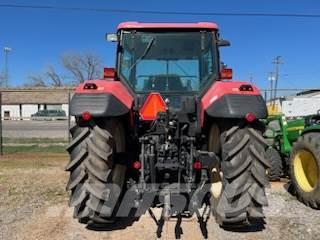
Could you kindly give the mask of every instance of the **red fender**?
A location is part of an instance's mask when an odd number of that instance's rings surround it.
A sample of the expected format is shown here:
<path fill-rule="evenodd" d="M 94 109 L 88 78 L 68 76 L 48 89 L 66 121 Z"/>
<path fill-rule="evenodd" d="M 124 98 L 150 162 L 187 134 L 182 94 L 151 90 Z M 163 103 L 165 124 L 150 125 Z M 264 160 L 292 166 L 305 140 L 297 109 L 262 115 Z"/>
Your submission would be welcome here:
<path fill-rule="evenodd" d="M 255 86 L 248 82 L 232 81 L 216 81 L 209 89 L 202 98 L 201 101 L 201 107 L 200 116 L 201 126 L 203 126 L 204 122 L 204 112 L 215 102 L 222 97 L 226 95 L 254 95 L 259 96 L 261 95 L 259 89 Z M 244 90 L 240 90 L 240 87 L 245 85 L 253 87 L 248 91 Z"/>
<path fill-rule="evenodd" d="M 75 93 L 86 94 L 97 94 L 106 93 L 111 94 L 124 104 L 130 110 L 133 104 L 133 98 L 129 92 L 126 88 L 120 81 L 106 80 L 90 80 L 83 83 L 82 83 L 75 89 Z M 96 85 L 96 89 L 85 89 L 85 84 L 94 84 Z"/>

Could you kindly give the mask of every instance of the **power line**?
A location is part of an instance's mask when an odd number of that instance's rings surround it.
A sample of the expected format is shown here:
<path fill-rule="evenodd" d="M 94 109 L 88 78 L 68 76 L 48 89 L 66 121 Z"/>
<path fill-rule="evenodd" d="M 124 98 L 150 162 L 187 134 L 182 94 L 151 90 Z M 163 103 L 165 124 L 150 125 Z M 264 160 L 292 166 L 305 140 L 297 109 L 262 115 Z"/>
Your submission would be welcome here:
<path fill-rule="evenodd" d="M 226 12 L 190 12 L 186 11 L 182 12 L 178 11 L 158 11 L 136 10 L 121 9 L 101 8 L 75 7 L 67 7 L 44 5 L 28 5 L 6 4 L 0 4 L 0 8 L 9 8 L 32 9 L 45 9 L 49 10 L 70 11 L 82 11 L 91 12 L 112 13 L 119 14 L 123 13 L 134 14 L 162 15 L 174 15 L 197 16 L 214 16 L 247 17 L 277 17 L 300 18 L 320 18 L 320 14 L 311 14 L 289 13 L 269 13 L 255 12 L 251 13 L 247 12 L 240 12 L 236 13 Z"/>

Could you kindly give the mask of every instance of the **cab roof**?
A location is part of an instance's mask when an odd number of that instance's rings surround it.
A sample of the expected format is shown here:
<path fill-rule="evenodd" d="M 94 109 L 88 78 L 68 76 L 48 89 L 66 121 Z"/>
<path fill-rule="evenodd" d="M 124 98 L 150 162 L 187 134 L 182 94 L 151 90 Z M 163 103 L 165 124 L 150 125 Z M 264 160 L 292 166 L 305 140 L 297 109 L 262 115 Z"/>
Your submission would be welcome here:
<path fill-rule="evenodd" d="M 124 22 L 119 24 L 117 29 L 119 30 L 124 29 L 203 29 L 216 30 L 218 29 L 218 25 L 216 23 L 208 22 L 186 23 L 150 23 L 130 22 Z"/>

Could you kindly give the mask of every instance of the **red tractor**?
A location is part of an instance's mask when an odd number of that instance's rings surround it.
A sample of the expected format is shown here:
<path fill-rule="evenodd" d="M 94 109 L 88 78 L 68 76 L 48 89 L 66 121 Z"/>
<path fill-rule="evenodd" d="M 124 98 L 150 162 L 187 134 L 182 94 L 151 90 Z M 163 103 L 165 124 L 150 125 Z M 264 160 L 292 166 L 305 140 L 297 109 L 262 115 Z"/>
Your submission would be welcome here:
<path fill-rule="evenodd" d="M 176 214 L 192 214 L 204 205 L 210 206 L 217 221 L 221 226 L 245 226 L 264 223 L 263 206 L 267 205 L 265 188 L 268 183 L 267 171 L 269 163 L 265 156 L 267 145 L 262 135 L 264 128 L 260 120 L 267 117 L 266 105 L 258 89 L 250 83 L 230 81 L 233 72 L 220 64 L 219 48 L 230 45 L 228 41 L 220 39 L 217 25 L 213 23 L 149 23 L 125 22 L 118 26 L 117 34 L 108 34 L 108 39 L 117 42 L 116 68 L 105 68 L 103 80 L 92 80 L 84 82 L 77 87 L 71 102 L 70 111 L 76 119 L 76 126 L 71 129 L 72 141 L 67 149 L 70 154 L 70 161 L 66 168 L 71 174 L 66 188 L 71 191 L 70 206 L 74 206 L 74 217 L 89 225 L 102 225 L 117 221 L 123 221 L 134 213 L 137 217 L 151 207 L 163 207 L 164 220 Z"/>

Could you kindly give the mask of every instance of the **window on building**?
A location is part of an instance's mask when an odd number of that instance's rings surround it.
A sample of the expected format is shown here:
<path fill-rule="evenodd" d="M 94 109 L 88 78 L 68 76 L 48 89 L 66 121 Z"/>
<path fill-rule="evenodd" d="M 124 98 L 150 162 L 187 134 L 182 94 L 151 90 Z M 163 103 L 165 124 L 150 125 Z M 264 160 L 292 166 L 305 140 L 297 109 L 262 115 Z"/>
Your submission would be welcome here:
<path fill-rule="evenodd" d="M 4 111 L 4 120 L 9 120 L 10 118 L 10 111 Z"/>

